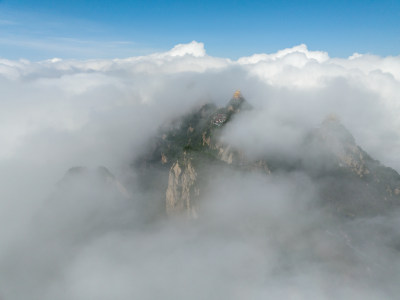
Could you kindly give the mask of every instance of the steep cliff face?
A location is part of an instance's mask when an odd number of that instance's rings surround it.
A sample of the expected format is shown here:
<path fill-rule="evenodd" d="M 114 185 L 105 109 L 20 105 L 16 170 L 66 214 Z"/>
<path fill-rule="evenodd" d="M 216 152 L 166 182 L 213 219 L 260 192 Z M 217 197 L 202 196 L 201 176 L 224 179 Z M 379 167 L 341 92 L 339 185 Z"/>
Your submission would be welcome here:
<path fill-rule="evenodd" d="M 208 180 L 206 175 L 200 174 L 202 166 L 219 164 L 221 168 L 230 166 L 248 170 L 259 170 L 269 173 L 266 161 L 262 163 L 247 160 L 242 152 L 229 145 L 220 142 L 219 138 L 224 126 L 236 113 L 251 108 L 238 90 L 233 97 L 225 107 L 218 107 L 212 104 L 205 104 L 196 111 L 173 121 L 160 130 L 159 135 L 153 141 L 149 151 L 134 164 L 139 171 L 143 180 L 143 186 L 159 189 L 165 187 L 165 206 L 168 214 L 173 214 L 184 211 L 191 217 L 197 216 L 197 202 L 202 193 L 199 181 L 199 175 L 204 183 Z M 162 170 L 168 171 L 167 180 L 160 179 L 158 174 L 163 174 Z"/>
<path fill-rule="evenodd" d="M 197 210 L 197 201 L 200 191 L 196 184 L 197 174 L 190 159 L 185 158 L 182 162 L 178 161 L 173 164 L 169 173 L 168 186 L 166 192 L 166 210 L 167 214 L 186 213 L 189 217 L 196 218 L 198 213 Z"/>
<path fill-rule="evenodd" d="M 185 212 L 190 217 L 197 217 L 198 213 L 198 205 L 199 199 L 202 193 L 202 188 L 198 181 L 206 182 L 208 178 L 202 178 L 199 181 L 199 177 L 207 177 L 207 173 L 200 170 L 202 166 L 218 164 L 222 168 L 235 168 L 235 170 L 248 171 L 258 171 L 267 174 L 271 173 L 266 162 L 261 160 L 255 161 L 249 160 L 245 157 L 244 153 L 228 144 L 222 143 L 219 138 L 221 131 L 226 123 L 230 121 L 234 114 L 238 113 L 242 110 L 251 109 L 251 107 L 243 97 L 240 91 L 236 91 L 233 97 L 229 102 L 226 107 L 218 108 L 212 105 L 205 105 L 198 112 L 194 113 L 183 119 L 181 127 L 165 134 L 161 145 L 157 152 L 165 150 L 173 159 L 170 166 L 168 184 L 166 191 L 166 210 L 168 215 Z M 160 159 L 164 165 L 169 160 L 163 152 Z"/>

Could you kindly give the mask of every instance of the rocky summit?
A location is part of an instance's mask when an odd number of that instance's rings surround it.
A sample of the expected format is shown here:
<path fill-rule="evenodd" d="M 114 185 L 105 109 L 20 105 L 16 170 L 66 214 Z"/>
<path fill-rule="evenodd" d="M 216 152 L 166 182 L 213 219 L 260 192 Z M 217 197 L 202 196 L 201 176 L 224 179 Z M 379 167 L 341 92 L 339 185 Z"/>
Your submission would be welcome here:
<path fill-rule="evenodd" d="M 303 172 L 317 183 L 319 205 L 330 212 L 341 217 L 374 216 L 385 213 L 400 205 L 400 175 L 394 170 L 383 165 L 369 156 L 356 142 L 354 138 L 335 116 L 328 116 L 320 125 L 309 132 L 300 146 L 296 158 L 289 159 L 267 153 L 260 159 L 250 159 L 243 151 L 221 141 L 221 135 L 225 126 L 243 111 L 254 109 L 237 90 L 225 107 L 218 107 L 213 104 L 206 104 L 194 111 L 176 120 L 160 131 L 157 137 L 153 138 L 147 152 L 133 164 L 140 174 L 143 189 L 159 190 L 159 199 L 165 206 L 165 212 L 169 215 L 186 215 L 190 218 L 197 218 L 200 213 L 202 195 L 207 191 L 207 182 L 214 180 L 209 176 L 211 168 L 233 172 L 257 172 L 269 176 L 283 172 Z"/>

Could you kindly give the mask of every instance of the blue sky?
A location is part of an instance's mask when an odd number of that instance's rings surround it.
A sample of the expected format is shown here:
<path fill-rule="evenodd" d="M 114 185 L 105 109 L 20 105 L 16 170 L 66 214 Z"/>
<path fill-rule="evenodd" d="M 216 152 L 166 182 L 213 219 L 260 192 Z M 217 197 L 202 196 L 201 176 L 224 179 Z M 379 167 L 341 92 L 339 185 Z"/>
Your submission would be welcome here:
<path fill-rule="evenodd" d="M 384 55 L 400 55 L 400 1 L 372 1 L 368 0 L 358 1 L 293 1 L 288 0 L 278 1 L 196 1 L 162 1 L 158 0 L 138 1 L 73 0 L 65 1 L 0 0 L 0 57 L 11 59 L 25 58 L 32 60 L 40 60 L 54 57 L 83 59 L 94 58 L 126 57 L 166 50 L 179 43 L 186 43 L 194 40 L 205 43 L 208 55 L 236 58 L 257 53 L 268 53 L 303 43 L 313 50 L 321 50 L 329 52 L 330 56 L 346 57 L 356 52 Z"/>

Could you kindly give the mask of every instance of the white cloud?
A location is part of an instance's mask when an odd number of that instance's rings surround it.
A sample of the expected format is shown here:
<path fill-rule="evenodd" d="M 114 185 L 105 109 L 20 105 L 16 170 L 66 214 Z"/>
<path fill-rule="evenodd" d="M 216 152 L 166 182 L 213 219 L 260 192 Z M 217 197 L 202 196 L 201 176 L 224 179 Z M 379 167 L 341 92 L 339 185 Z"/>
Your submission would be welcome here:
<path fill-rule="evenodd" d="M 230 292 L 229 299 L 243 299 L 252 292 L 256 299 L 271 295 L 262 287 L 266 286 L 277 296 L 326 299 L 335 298 L 326 293 L 333 291 L 329 279 L 339 280 L 337 273 L 331 274 L 324 269 L 333 270 L 335 252 L 327 251 L 335 240 L 313 229 L 321 220 L 318 212 L 306 221 L 293 210 L 295 196 L 307 203 L 314 195 L 312 182 L 300 174 L 287 177 L 272 177 L 267 182 L 257 176 L 244 179 L 233 176 L 226 183 L 222 178 L 210 187 L 210 199 L 222 193 L 229 194 L 234 204 L 226 211 L 226 201 L 207 205 L 211 226 L 179 231 L 172 224 L 149 229 L 150 233 L 114 229 L 126 204 L 119 202 L 114 212 L 108 205 L 97 207 L 94 201 L 89 201 L 80 213 L 75 201 L 55 209 L 44 229 L 30 226 L 30 219 L 49 205 L 42 205 L 50 190 L 68 168 L 78 165 L 106 165 L 122 178 L 133 159 L 143 151 L 148 140 L 164 122 L 187 112 L 196 106 L 211 101 L 224 106 L 235 90 L 239 88 L 255 109 L 236 118 L 226 129 L 224 139 L 253 155 L 259 155 L 266 151 L 294 154 L 303 134 L 320 123 L 329 113 L 335 113 L 354 135 L 358 143 L 375 158 L 400 171 L 400 130 L 400 57 L 383 57 L 355 54 L 347 59 L 330 58 L 326 52 L 308 50 L 304 44 L 269 54 L 257 54 L 234 61 L 207 55 L 203 44 L 194 41 L 188 44 L 181 44 L 166 52 L 123 59 L 79 60 L 50 59 L 39 62 L 0 60 L 0 253 L 0 278 L 0 292 L 11 299 L 25 298 L 63 299 L 60 290 L 65 291 L 65 299 L 111 298 L 120 299 L 143 295 L 151 286 L 153 297 L 168 295 L 171 299 L 196 297 L 212 298 L 208 292 L 219 286 Z M 282 259 L 281 249 L 304 249 L 306 241 L 313 244 L 315 252 L 330 256 L 330 260 L 322 270 L 310 265 L 295 264 L 294 277 L 287 282 L 274 276 L 274 267 L 277 259 Z M 382 298 L 380 291 L 371 293 L 360 288 L 365 282 L 351 280 L 345 285 L 344 295 L 368 296 L 372 299 Z M 113 223 L 112 229 L 94 233 L 89 229 L 94 213 Z M 88 236 L 83 239 L 75 222 L 77 218 L 87 226 Z M 254 231 L 254 219 L 268 228 L 262 232 Z M 177 282 L 183 282 L 192 288 L 182 291 L 172 286 Z M 190 271 L 198 270 L 197 286 L 192 286 Z M 178 263 L 179 271 L 175 278 L 171 272 Z M 292 238 L 297 234 L 306 236 L 304 241 Z M 57 221 L 59 217 L 68 230 L 62 229 Z M 252 204 L 246 207 L 241 200 L 245 198 Z M 221 232 L 211 230 L 217 225 L 223 228 Z M 214 296 L 221 299 L 226 294 L 217 292 Z M 144 225 L 132 220 L 134 228 Z M 243 240 L 228 238 L 238 234 Z M 135 197 L 145 197 L 136 190 Z M 46 228 L 55 229 L 52 236 Z M 359 267 L 348 271 L 360 272 Z M 339 228 L 336 237 L 342 238 Z M 230 227 L 236 221 L 241 225 Z M 372 250 L 384 251 L 378 246 Z M 123 214 L 125 221 L 131 217 Z M 284 222 L 285 217 L 294 222 Z M 245 235 L 240 235 L 243 226 Z"/>
<path fill-rule="evenodd" d="M 97 133 L 106 135 L 99 140 L 109 140 L 107 130 L 97 118 L 101 114 L 112 124 L 113 112 L 123 110 L 132 114 L 127 120 L 119 119 L 121 126 L 140 123 L 154 131 L 163 120 L 186 111 L 196 103 L 212 100 L 222 105 L 236 88 L 241 89 L 250 102 L 259 109 L 260 116 L 249 125 L 254 132 L 253 138 L 262 139 L 263 131 L 257 136 L 253 128 L 263 128 L 262 120 L 293 119 L 298 125 L 315 126 L 329 113 L 336 113 L 354 134 L 358 142 L 376 158 L 398 169 L 400 164 L 397 160 L 397 154 L 400 147 L 399 95 L 400 85 L 400 57 L 382 57 L 358 54 L 346 59 L 330 58 L 326 52 L 308 50 L 304 44 L 269 54 L 259 54 L 232 61 L 228 59 L 211 57 L 206 54 L 203 44 L 194 41 L 188 44 L 181 44 L 166 52 L 123 59 L 85 61 L 52 59 L 39 62 L 0 60 L 0 85 L 2 89 L 0 114 L 1 118 L 0 137 L 2 146 L 0 154 L 3 159 L 14 156 L 27 147 L 26 142 L 29 136 L 50 130 L 64 131 L 72 136 L 81 135 L 84 129 L 94 125 L 103 128 Z M 131 130 L 125 140 L 145 139 L 136 137 L 137 131 Z M 98 145 L 83 147 L 89 152 Z M 124 128 L 116 129 L 125 132 Z"/>
<path fill-rule="evenodd" d="M 327 61 L 329 58 L 328 53 L 320 51 L 309 51 L 305 43 L 291 48 L 288 48 L 281 50 L 276 53 L 270 54 L 255 54 L 249 57 L 238 58 L 238 62 L 242 64 L 254 64 L 258 63 L 262 61 L 275 61 L 283 58 L 292 54 L 304 54 L 307 60 L 315 60 L 321 63 Z M 299 61 L 292 60 L 291 63 L 299 64 Z"/>
<path fill-rule="evenodd" d="M 169 51 L 164 54 L 160 55 L 163 56 L 169 56 L 167 55 L 174 56 L 180 56 L 191 55 L 195 57 L 204 57 L 206 54 L 205 48 L 203 43 L 199 43 L 195 41 L 190 42 L 192 43 L 186 44 L 179 44 L 174 47 Z"/>

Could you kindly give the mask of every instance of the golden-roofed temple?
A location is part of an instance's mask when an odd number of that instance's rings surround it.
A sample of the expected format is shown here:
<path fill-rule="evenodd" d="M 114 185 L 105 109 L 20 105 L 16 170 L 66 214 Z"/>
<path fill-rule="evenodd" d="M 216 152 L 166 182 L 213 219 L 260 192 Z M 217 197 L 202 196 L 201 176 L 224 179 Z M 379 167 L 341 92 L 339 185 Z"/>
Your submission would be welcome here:
<path fill-rule="evenodd" d="M 238 98 L 242 97 L 241 91 L 240 90 L 236 90 L 233 96 L 234 99 L 240 99 Z"/>

